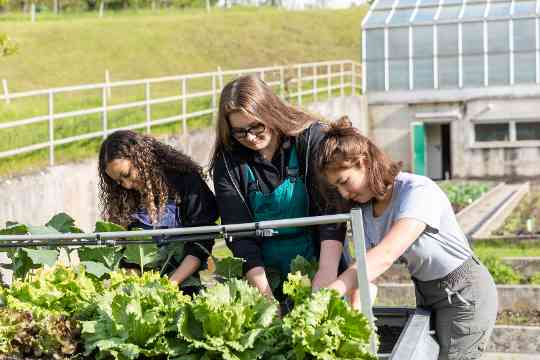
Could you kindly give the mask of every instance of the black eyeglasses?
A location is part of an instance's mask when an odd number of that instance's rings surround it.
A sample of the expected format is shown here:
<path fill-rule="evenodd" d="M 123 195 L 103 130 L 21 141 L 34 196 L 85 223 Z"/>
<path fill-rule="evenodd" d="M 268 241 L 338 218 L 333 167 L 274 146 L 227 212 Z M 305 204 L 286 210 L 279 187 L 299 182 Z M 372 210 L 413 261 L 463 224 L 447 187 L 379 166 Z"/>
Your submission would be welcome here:
<path fill-rule="evenodd" d="M 262 134 L 266 129 L 266 125 L 260 122 L 246 128 L 231 128 L 231 132 L 232 136 L 239 140 L 247 137 L 248 133 L 253 135 L 256 136 Z"/>

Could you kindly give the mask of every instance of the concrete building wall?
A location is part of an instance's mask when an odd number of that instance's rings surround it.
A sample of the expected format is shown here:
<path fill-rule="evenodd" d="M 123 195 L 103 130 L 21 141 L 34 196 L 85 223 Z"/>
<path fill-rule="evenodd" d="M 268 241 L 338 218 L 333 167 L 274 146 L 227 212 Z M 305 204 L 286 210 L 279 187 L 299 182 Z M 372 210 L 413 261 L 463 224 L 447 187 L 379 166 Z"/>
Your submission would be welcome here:
<path fill-rule="evenodd" d="M 14 220 L 33 225 L 41 225 L 45 223 L 55 214 L 61 212 L 66 212 L 76 219 L 78 225 L 85 231 L 93 231 L 95 222 L 99 217 L 97 163 L 96 159 L 78 163 L 56 166 L 47 168 L 35 174 L 5 179 L 0 179 L 0 227 L 4 226 L 5 222 Z M 191 133 L 185 137 L 171 137 L 164 141 L 178 148 L 191 155 L 200 164 L 207 165 L 214 142 L 214 129 L 206 129 Z M 344 97 L 325 102 L 316 103 L 309 106 L 310 110 L 332 120 L 344 115 L 349 115 L 357 126 L 361 126 L 363 98 L 357 97 Z"/>
<path fill-rule="evenodd" d="M 540 98 L 502 98 L 471 100 L 464 102 L 455 102 L 423 104 L 369 104 L 369 136 L 394 159 L 403 161 L 405 170 L 411 170 L 411 153 L 410 124 L 414 121 L 423 121 L 430 124 L 450 123 L 451 141 L 452 175 L 459 178 L 531 178 L 540 176 L 540 140 L 532 141 L 515 141 L 515 128 L 512 122 L 519 121 L 533 121 L 540 122 Z M 481 123 L 501 123 L 508 124 L 513 139 L 507 141 L 484 143 L 475 141 L 474 125 Z M 434 114 L 432 118 L 423 116 L 427 114 Z"/>
<path fill-rule="evenodd" d="M 369 136 L 376 145 L 380 147 L 395 161 L 402 161 L 404 170 L 410 171 L 411 167 L 411 150 L 410 125 L 413 120 L 413 114 L 407 104 L 403 105 L 377 105 L 369 106 Z"/>

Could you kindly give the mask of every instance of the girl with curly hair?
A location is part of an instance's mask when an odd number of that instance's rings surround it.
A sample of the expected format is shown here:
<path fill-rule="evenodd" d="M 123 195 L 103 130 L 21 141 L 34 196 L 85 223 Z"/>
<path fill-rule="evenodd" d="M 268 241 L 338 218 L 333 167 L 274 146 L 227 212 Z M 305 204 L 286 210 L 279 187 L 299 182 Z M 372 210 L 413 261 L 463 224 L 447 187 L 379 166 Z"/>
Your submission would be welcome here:
<path fill-rule="evenodd" d="M 109 135 L 102 144 L 99 155 L 99 194 L 103 217 L 109 221 L 131 228 L 156 229 L 213 225 L 218 217 L 214 195 L 204 180 L 201 167 L 187 156 L 168 145 L 162 143 L 152 137 L 143 135 L 127 130 L 120 130 Z M 179 256 L 168 257 L 167 267 L 171 282 L 179 284 L 195 273 L 205 264 L 214 244 L 213 240 L 185 243 L 183 251 L 175 253 Z M 173 242 L 169 247 L 181 247 L 183 243 Z"/>
<path fill-rule="evenodd" d="M 486 268 L 475 255 L 458 223 L 448 198 L 435 182 L 426 177 L 400 171 L 402 165 L 391 160 L 379 148 L 352 126 L 348 118 L 342 118 L 330 126 L 322 141 L 318 168 L 327 181 L 323 182 L 329 189 L 337 189 L 344 199 L 348 201 L 347 211 L 353 206 L 361 206 L 367 250 L 367 263 L 368 281 L 373 281 L 399 259 L 406 264 L 415 284 L 417 305 L 431 310 L 437 339 L 440 345 L 439 360 L 479 359 L 486 348 L 497 314 L 497 293 L 493 279 Z M 356 263 L 328 286 L 343 294 L 357 287 Z"/>

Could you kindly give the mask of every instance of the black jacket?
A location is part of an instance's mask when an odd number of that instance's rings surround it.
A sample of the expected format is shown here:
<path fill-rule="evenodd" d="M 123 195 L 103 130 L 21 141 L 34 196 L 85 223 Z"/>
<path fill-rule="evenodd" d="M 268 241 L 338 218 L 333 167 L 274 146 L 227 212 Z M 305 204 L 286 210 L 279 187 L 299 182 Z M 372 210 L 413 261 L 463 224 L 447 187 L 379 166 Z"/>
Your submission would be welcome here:
<path fill-rule="evenodd" d="M 239 145 L 231 152 L 222 153 L 216 162 L 213 177 L 216 196 L 222 224 L 230 224 L 251 222 L 255 221 L 249 205 L 247 177 L 244 164 L 248 163 L 255 175 L 260 181 L 263 191 L 271 191 L 284 180 L 285 175 L 282 166 L 277 165 L 275 159 L 271 162 L 262 160 L 258 153 Z M 300 174 L 306 186 L 309 202 L 309 216 L 332 214 L 337 212 L 325 199 L 319 191 L 317 180 L 316 161 L 318 157 L 319 144 L 324 136 L 322 130 L 323 124 L 315 123 L 296 137 L 287 138 L 282 141 L 282 158 L 287 159 L 291 144 L 295 143 L 299 162 Z M 263 266 L 261 250 L 261 239 L 253 237 L 242 237 L 226 243 L 235 256 L 245 259 L 244 273 L 257 266 Z M 318 226 L 314 229 L 314 241 L 318 255 L 320 247 L 320 242 L 326 240 L 337 240 L 343 242 L 345 237 L 345 224 L 329 224 Z M 282 164 L 287 162 L 281 160 Z"/>
<path fill-rule="evenodd" d="M 178 213 L 183 227 L 207 226 L 214 225 L 218 218 L 216 202 L 214 195 L 206 183 L 199 174 L 180 174 L 168 171 L 166 174 L 168 183 L 179 196 L 179 202 L 177 206 Z M 191 255 L 196 257 L 204 264 L 212 250 L 215 240 L 202 240 L 204 241 L 186 242 L 184 247 L 185 255 Z M 139 222 L 134 222 L 128 227 L 140 227 Z M 201 250 L 201 246 L 208 251 Z"/>

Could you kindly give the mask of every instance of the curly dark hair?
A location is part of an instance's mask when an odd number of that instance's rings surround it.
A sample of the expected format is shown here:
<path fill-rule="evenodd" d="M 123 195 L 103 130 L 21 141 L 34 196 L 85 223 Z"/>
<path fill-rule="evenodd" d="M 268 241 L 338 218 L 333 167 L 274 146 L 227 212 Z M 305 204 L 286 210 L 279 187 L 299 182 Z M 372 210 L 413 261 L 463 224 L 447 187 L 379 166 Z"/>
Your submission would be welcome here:
<path fill-rule="evenodd" d="M 150 136 L 143 135 L 127 130 L 119 130 L 109 135 L 102 144 L 100 149 L 98 169 L 99 175 L 99 197 L 103 218 L 121 225 L 126 226 L 131 222 L 130 217 L 139 207 L 144 207 L 148 212 L 153 222 L 157 223 L 164 209 L 169 198 L 173 197 L 178 201 L 178 194 L 170 192 L 174 187 L 169 181 L 166 172 L 174 172 L 180 174 L 198 174 L 203 177 L 202 168 L 186 155 L 170 146 L 163 143 Z M 136 169 L 144 185 L 144 189 L 140 191 L 132 189 L 126 189 L 119 184 L 106 173 L 107 166 L 112 160 L 121 159 L 129 160 Z"/>

